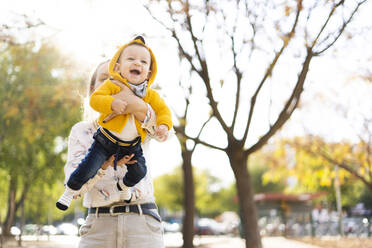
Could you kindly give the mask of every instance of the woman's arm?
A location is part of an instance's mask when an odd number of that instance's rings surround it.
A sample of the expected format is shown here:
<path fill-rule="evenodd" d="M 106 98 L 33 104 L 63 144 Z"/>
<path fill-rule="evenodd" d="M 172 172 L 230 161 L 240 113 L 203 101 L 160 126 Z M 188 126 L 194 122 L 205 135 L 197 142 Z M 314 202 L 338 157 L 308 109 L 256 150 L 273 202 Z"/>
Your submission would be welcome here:
<path fill-rule="evenodd" d="M 78 166 L 80 162 L 85 156 L 91 144 L 91 137 L 88 135 L 84 135 L 87 131 L 87 127 L 85 123 L 79 122 L 72 127 L 70 134 L 68 138 L 68 146 L 67 159 L 66 163 L 64 167 L 65 179 L 65 183 L 67 182 L 70 176 L 73 172 Z"/>
<path fill-rule="evenodd" d="M 146 118 L 147 110 L 148 112 L 148 107 L 146 103 L 140 98 L 133 93 L 132 90 L 122 83 L 113 80 L 112 82 L 121 88 L 120 92 L 111 96 L 115 98 L 113 99 L 118 99 L 126 102 L 127 103 L 125 111 L 123 114 L 133 114 L 135 118 L 139 121 L 143 122 Z M 112 113 L 107 117 L 103 120 L 104 123 L 110 120 L 116 116 L 118 115 L 116 113 Z"/>
<path fill-rule="evenodd" d="M 72 173 L 78 166 L 81 161 L 85 156 L 88 150 L 91 145 L 92 141 L 89 130 L 89 126 L 81 122 L 76 124 L 75 124 L 71 130 L 70 135 L 68 141 L 68 151 L 67 160 L 66 164 L 64 168 L 65 176 L 65 184 Z M 105 175 L 105 171 L 109 166 L 113 166 L 114 156 L 112 156 L 103 164 L 96 175 L 92 178 L 88 180 L 74 197 L 76 198 L 84 194 L 94 187 L 98 180 L 99 180 Z M 136 160 L 131 160 L 135 154 L 125 156 L 120 160 L 116 163 L 120 166 L 122 166 L 125 164 L 132 164 L 136 162 Z"/>
<path fill-rule="evenodd" d="M 111 81 L 121 88 L 120 92 L 112 96 L 116 99 L 120 99 L 127 102 L 126 114 L 133 114 L 138 121 L 142 122 L 142 128 L 146 130 L 150 135 L 152 137 L 158 140 L 158 141 L 162 141 L 166 140 L 168 135 L 158 134 L 157 129 L 157 117 L 154 110 L 151 105 L 150 105 L 134 94 L 127 86 L 120 82 L 112 80 L 114 81 Z M 114 113 L 105 118 L 104 122 L 108 121 L 118 115 Z M 166 127 L 166 131 L 168 131 L 168 127 Z"/>
<path fill-rule="evenodd" d="M 145 119 L 148 108 L 146 102 L 145 102 L 139 97 L 134 94 L 131 89 L 130 89 L 125 85 L 122 83 L 117 82 L 113 81 L 115 84 L 121 87 L 121 91 L 113 96 L 114 98 L 123 100 L 127 102 L 127 107 L 124 114 L 133 114 L 137 120 L 141 121 L 142 123 Z"/>

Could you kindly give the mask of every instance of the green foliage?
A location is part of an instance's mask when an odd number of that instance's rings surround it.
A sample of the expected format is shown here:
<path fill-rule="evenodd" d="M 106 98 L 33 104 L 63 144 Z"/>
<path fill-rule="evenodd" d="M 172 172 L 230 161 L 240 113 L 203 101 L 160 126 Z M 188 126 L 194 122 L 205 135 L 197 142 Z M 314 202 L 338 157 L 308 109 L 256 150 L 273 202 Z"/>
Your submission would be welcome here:
<path fill-rule="evenodd" d="M 8 194 L 7 184 L 12 177 L 17 183 L 17 201 L 24 189 L 28 192 L 25 205 L 34 205 L 41 210 L 58 196 L 47 193 L 49 187 L 53 187 L 57 179 L 61 179 L 59 183 L 62 186 L 64 160 L 63 155 L 66 151 L 65 140 L 69 133 L 71 126 L 79 120 L 81 115 L 80 102 L 80 97 L 74 93 L 81 85 L 82 80 L 74 74 L 74 66 L 53 47 L 46 44 L 30 44 L 19 46 L 11 46 L 4 44 L 0 44 L 0 100 L 0 127 L 0 176 L 8 180 L 1 180 L 1 197 Z M 1 217 L 4 217 L 8 202 L 1 199 Z"/>
<path fill-rule="evenodd" d="M 287 139 L 279 140 L 275 145 L 272 151 L 266 151 L 265 158 L 271 169 L 264 174 L 265 180 L 269 182 L 277 182 L 278 179 L 282 180 L 286 180 L 290 178 L 295 179 L 296 184 L 289 187 L 285 190 L 297 193 L 320 192 L 327 192 L 327 200 L 331 205 L 335 206 L 336 199 L 335 198 L 334 181 L 336 174 L 335 165 L 343 165 L 351 170 L 346 170 L 340 167 L 338 171 L 338 177 L 341 185 L 342 203 L 343 206 L 353 206 L 358 202 L 363 201 L 363 193 L 368 187 L 360 180 L 351 174 L 350 171 L 356 171 L 368 181 L 371 181 L 366 171 L 369 171 L 369 165 L 367 161 L 365 151 L 367 150 L 362 142 L 354 145 L 346 142 L 336 143 L 328 143 L 319 137 L 298 137 L 293 139 Z"/>
<path fill-rule="evenodd" d="M 221 187 L 221 183 L 219 179 L 212 176 L 208 171 L 194 169 L 196 212 L 201 216 L 216 216 L 225 211 L 233 211 L 238 212 L 238 205 L 236 187 L 234 183 L 227 187 Z M 178 167 L 171 173 L 160 176 L 154 180 L 155 194 L 158 205 L 174 212 L 182 210 L 183 206 L 183 190 L 182 171 L 181 167 Z M 282 182 L 264 182 L 262 178 L 265 173 L 269 168 L 263 155 L 257 154 L 250 159 L 250 169 L 254 190 L 257 193 L 274 192 L 282 192 L 286 185 Z"/>
<path fill-rule="evenodd" d="M 359 199 L 361 203 L 362 201 L 367 209 L 372 209 L 372 199 L 370 191 L 368 188 L 364 187 L 365 188 L 361 188 L 363 189 L 359 191 L 360 195 L 360 198 Z"/>
<path fill-rule="evenodd" d="M 251 156 L 249 160 L 249 169 L 251 177 L 252 183 L 253 188 L 255 193 L 267 193 L 272 192 L 270 193 L 279 192 L 283 192 L 286 186 L 285 182 L 282 180 L 278 180 L 274 182 L 272 181 L 265 181 L 264 178 L 265 173 L 269 170 L 269 166 L 263 155 L 261 155 L 259 151 L 257 153 Z"/>
<path fill-rule="evenodd" d="M 220 212 L 229 211 L 233 211 L 237 213 L 238 213 L 239 208 L 238 207 L 238 201 L 235 182 L 229 186 L 224 188 L 222 188 L 217 192 L 216 196 L 213 200 L 215 201 L 214 206 L 216 206 L 214 210 L 215 215 L 222 213 Z"/>
<path fill-rule="evenodd" d="M 156 200 L 157 204 L 161 207 L 166 208 L 172 211 L 178 211 L 182 209 L 183 195 L 182 176 L 182 172 L 180 166 L 171 173 L 162 175 L 154 179 L 154 187 Z"/>
<path fill-rule="evenodd" d="M 58 199 L 63 192 L 63 183 L 59 181 L 55 181 L 47 184 L 39 180 L 39 181 L 35 183 L 28 194 L 27 202 L 26 200 L 25 205 L 25 216 L 27 216 L 27 221 L 31 223 L 48 223 L 48 221 L 57 220 L 62 219 L 66 215 L 74 211 L 74 207 L 72 206 L 65 212 L 58 210 L 55 206 L 55 200 L 53 199 Z M 59 174 L 61 179 L 63 178 L 63 175 Z M 74 204 L 77 201 L 73 201 Z"/>
<path fill-rule="evenodd" d="M 195 193 L 196 209 L 197 213 L 202 216 L 214 216 L 224 211 L 229 210 L 237 211 L 237 204 L 234 198 L 236 195 L 235 187 L 231 186 L 228 188 L 221 188 L 220 182 L 217 178 L 212 176 L 208 171 L 194 169 Z M 183 188 L 182 171 L 181 167 L 177 167 L 172 173 L 167 174 L 157 177 L 154 181 L 155 193 L 156 201 L 159 206 L 167 209 L 172 212 L 178 211 L 182 210 L 183 204 Z"/>

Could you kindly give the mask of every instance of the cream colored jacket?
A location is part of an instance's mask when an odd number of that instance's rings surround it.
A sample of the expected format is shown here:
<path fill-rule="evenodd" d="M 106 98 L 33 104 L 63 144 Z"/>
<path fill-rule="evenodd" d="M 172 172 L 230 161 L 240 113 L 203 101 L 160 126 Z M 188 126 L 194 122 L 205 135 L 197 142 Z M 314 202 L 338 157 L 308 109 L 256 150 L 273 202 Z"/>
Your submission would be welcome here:
<path fill-rule="evenodd" d="M 122 180 L 127 171 L 126 166 L 118 166 L 116 172 L 112 167 L 108 167 L 104 172 L 101 168 L 97 175 L 86 183 L 80 190 L 81 194 L 85 193 L 83 202 L 83 206 L 88 208 L 93 207 L 107 206 L 119 201 L 119 191 L 117 190 L 116 183 L 118 179 Z M 93 135 L 99 126 L 96 123 L 83 121 L 74 125 L 71 130 L 68 141 L 68 152 L 67 161 L 64 168 L 65 176 L 65 183 L 66 183 L 71 174 L 77 167 L 80 162 L 86 155 L 90 146 L 93 142 Z M 150 170 L 148 170 L 146 175 L 139 183 L 134 186 L 140 193 L 140 198 L 132 203 L 137 203 L 154 202 L 154 192 Z M 142 125 L 142 128 L 146 129 L 150 135 L 148 135 L 145 141 L 141 143 L 145 158 L 148 157 L 148 152 L 149 138 L 152 137 L 156 138 L 153 131 L 156 126 L 156 117 L 154 112 L 150 106 L 149 111 L 151 110 L 150 119 L 145 121 Z"/>

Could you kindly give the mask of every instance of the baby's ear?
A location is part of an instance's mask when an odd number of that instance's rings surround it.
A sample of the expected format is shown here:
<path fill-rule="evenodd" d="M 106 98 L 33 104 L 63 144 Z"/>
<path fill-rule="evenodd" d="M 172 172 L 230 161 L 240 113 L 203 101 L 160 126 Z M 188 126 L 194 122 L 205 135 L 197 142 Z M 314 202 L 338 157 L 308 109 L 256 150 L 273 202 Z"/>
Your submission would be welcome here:
<path fill-rule="evenodd" d="M 153 71 L 149 70 L 147 78 L 147 80 L 149 80 L 152 74 L 152 72 Z"/>

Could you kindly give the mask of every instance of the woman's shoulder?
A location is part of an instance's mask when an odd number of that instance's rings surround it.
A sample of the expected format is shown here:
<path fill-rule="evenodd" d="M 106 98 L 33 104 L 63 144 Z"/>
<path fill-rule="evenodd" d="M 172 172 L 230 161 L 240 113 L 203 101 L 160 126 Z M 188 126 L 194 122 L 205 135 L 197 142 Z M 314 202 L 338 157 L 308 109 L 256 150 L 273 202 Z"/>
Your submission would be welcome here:
<path fill-rule="evenodd" d="M 86 121 L 82 121 L 77 123 L 71 128 L 70 136 L 78 136 L 82 134 L 90 134 L 95 132 L 97 128 L 94 123 L 95 122 Z"/>
<path fill-rule="evenodd" d="M 93 127 L 93 123 L 88 121 L 81 121 L 79 122 L 74 124 L 72 128 L 71 129 L 72 131 L 75 130 L 87 129 Z"/>

